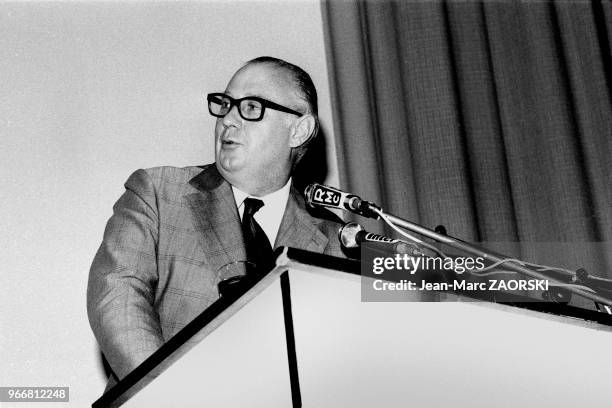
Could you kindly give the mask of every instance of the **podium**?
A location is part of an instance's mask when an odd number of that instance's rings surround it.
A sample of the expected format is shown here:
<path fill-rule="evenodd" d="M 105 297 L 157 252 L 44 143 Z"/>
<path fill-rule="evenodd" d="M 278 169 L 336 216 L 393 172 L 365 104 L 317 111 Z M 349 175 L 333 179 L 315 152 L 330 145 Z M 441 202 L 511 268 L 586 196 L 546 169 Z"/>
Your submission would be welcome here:
<path fill-rule="evenodd" d="M 444 302 L 363 302 L 361 298 L 362 279 L 357 262 L 284 248 L 271 272 L 247 287 L 233 299 L 219 299 L 125 378 L 94 403 L 91 407 L 317 407 L 552 407 L 611 407 L 612 399 L 608 392 L 612 369 L 612 326 L 608 316 L 600 313 L 576 313 L 561 304 L 551 313 L 509 305 L 470 301 L 460 298 Z"/>

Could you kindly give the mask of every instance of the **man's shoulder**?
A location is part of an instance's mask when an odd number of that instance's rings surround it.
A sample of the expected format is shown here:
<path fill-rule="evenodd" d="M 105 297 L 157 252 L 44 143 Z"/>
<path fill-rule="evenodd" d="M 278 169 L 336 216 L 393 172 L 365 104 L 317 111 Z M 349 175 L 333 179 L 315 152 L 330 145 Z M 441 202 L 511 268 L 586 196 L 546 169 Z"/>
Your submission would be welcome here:
<path fill-rule="evenodd" d="M 125 188 L 144 196 L 154 196 L 171 200 L 176 200 L 181 196 L 198 191 L 196 187 L 192 181 L 204 172 L 214 170 L 214 164 L 207 164 L 209 165 L 180 167 L 166 166 L 154 167 L 137 170 L 131 174 L 125 183 Z"/>
<path fill-rule="evenodd" d="M 330 240 L 324 251 L 325 254 L 337 257 L 348 258 L 358 258 L 359 256 L 355 250 L 347 249 L 342 246 L 339 239 L 339 231 L 347 222 L 334 212 L 324 208 L 311 208 L 307 206 L 307 212 L 312 217 L 313 223 L 317 225 L 317 228 Z"/>
<path fill-rule="evenodd" d="M 203 171 L 214 165 L 212 164 L 206 164 L 208 165 L 179 167 L 169 166 L 165 166 L 153 167 L 139 170 L 134 173 L 143 172 L 154 181 L 158 183 L 168 184 L 167 183 L 183 184 L 187 183 Z"/>
<path fill-rule="evenodd" d="M 346 222 L 339 216 L 335 213 L 325 208 L 313 208 L 306 204 L 302 196 L 300 196 L 301 204 L 312 221 L 313 224 L 317 226 L 317 228 L 327 236 L 335 239 L 338 233 L 339 228 L 343 226 Z"/>

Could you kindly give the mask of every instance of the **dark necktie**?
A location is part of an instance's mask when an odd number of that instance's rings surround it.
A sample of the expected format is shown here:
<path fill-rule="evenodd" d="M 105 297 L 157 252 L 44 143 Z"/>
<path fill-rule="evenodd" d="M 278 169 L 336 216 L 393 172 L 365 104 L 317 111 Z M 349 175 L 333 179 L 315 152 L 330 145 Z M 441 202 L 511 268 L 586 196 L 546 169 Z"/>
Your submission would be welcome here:
<path fill-rule="evenodd" d="M 273 265 L 273 252 L 269 241 L 265 233 L 253 216 L 264 204 L 261 200 L 249 197 L 244 200 L 244 211 L 242 221 L 242 229 L 246 252 L 248 261 L 255 265 L 247 268 L 247 274 L 260 273 L 265 273 L 272 269 Z"/>

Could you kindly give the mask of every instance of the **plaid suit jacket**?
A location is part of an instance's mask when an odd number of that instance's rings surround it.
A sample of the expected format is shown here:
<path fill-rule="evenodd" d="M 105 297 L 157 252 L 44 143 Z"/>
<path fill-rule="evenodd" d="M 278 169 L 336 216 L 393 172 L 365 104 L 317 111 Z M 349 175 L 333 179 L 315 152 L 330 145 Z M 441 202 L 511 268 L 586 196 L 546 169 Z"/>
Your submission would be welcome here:
<path fill-rule="evenodd" d="M 90 268 L 87 296 L 88 317 L 95 336 L 116 377 L 110 379 L 109 385 L 124 377 L 177 332 L 218 298 L 219 269 L 230 263 L 246 259 L 238 212 L 230 185 L 220 176 L 215 164 L 202 167 L 163 167 L 137 171 L 130 176 L 125 185 L 126 190 L 113 207 L 113 214 L 106 226 L 103 241 Z M 341 220 L 328 211 L 326 219 L 316 218 L 310 215 L 300 194 L 292 188 L 274 247 L 287 246 L 343 257 L 337 234 Z"/>

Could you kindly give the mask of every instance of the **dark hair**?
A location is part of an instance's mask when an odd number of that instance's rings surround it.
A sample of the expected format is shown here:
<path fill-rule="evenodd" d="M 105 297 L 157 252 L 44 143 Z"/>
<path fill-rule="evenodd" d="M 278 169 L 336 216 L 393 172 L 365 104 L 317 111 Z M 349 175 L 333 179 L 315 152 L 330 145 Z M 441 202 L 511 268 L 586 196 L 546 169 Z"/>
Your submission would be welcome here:
<path fill-rule="evenodd" d="M 315 120 L 315 126 L 312 134 L 308 140 L 294 150 L 293 157 L 293 166 L 294 168 L 308 150 L 308 146 L 317 135 L 319 131 L 318 107 L 317 92 L 313 82 L 309 74 L 301 68 L 284 60 L 268 56 L 261 56 L 248 61 L 245 66 L 256 64 L 269 64 L 286 71 L 291 75 L 294 82 L 298 89 L 301 98 L 305 101 L 308 106 L 308 112 L 304 112 L 312 115 Z"/>

